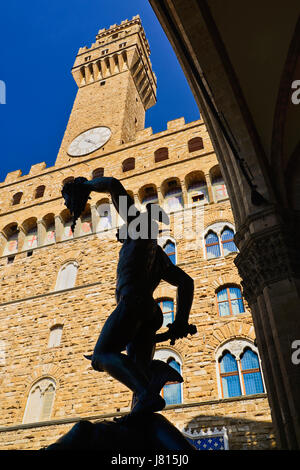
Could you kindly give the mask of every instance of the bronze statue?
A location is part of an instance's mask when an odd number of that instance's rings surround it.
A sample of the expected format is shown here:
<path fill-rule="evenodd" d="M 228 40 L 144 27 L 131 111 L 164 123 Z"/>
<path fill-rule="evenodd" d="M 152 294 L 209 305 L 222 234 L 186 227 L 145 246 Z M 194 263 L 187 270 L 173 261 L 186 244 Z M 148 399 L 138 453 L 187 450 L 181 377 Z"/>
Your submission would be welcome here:
<path fill-rule="evenodd" d="M 155 335 L 163 324 L 163 313 L 153 298 L 153 293 L 162 279 L 177 288 L 177 305 L 175 321 L 168 326 L 168 331 L 164 338 L 168 338 L 173 342 L 196 332 L 195 326 L 189 325 L 188 320 L 193 298 L 193 279 L 177 266 L 173 264 L 157 242 L 158 230 L 158 222 L 170 223 L 167 214 L 157 205 L 149 204 L 145 213 L 140 213 L 134 205 L 134 201 L 124 188 L 120 181 L 112 177 L 100 177 L 89 181 L 81 177 L 64 186 L 62 192 L 66 205 L 73 216 L 72 231 L 84 208 L 91 192 L 109 193 L 115 208 L 126 224 L 118 229 L 117 238 L 122 243 L 117 270 L 116 296 L 117 306 L 105 322 L 92 355 L 86 357 L 90 359 L 93 368 L 98 371 L 105 371 L 129 388 L 134 393 L 130 417 L 162 410 L 166 403 L 159 393 L 167 381 L 182 381 L 182 376 L 167 364 L 153 359 L 156 341 L 163 338 Z M 122 353 L 126 350 L 127 354 Z"/>

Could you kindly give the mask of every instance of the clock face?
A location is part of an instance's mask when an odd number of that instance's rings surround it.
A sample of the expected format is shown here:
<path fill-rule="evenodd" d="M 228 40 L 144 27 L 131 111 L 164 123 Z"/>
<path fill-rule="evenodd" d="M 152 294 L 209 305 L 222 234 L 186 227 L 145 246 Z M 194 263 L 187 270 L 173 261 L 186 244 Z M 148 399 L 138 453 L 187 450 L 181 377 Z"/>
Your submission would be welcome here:
<path fill-rule="evenodd" d="M 111 136 L 111 130 L 107 127 L 96 127 L 86 131 L 82 133 L 73 140 L 70 145 L 68 149 L 68 155 L 76 157 L 83 156 L 93 152 L 101 147 L 108 141 Z"/>

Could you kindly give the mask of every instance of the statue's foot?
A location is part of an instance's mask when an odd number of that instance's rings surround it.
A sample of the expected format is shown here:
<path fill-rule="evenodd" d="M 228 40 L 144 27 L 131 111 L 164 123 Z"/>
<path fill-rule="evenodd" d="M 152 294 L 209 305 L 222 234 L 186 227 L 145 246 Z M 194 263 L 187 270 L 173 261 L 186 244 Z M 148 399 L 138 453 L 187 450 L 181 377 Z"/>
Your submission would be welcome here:
<path fill-rule="evenodd" d="M 159 394 L 147 393 L 146 394 L 140 397 L 138 397 L 138 399 L 135 405 L 131 411 L 130 415 L 135 415 L 145 413 L 151 413 L 161 411 L 166 405 L 165 401 Z"/>
<path fill-rule="evenodd" d="M 167 382 L 177 382 L 182 383 L 183 379 L 179 372 L 177 371 L 168 364 L 160 360 L 153 360 L 150 367 L 152 372 L 152 375 L 149 389 L 154 393 L 159 393 L 163 387 Z"/>

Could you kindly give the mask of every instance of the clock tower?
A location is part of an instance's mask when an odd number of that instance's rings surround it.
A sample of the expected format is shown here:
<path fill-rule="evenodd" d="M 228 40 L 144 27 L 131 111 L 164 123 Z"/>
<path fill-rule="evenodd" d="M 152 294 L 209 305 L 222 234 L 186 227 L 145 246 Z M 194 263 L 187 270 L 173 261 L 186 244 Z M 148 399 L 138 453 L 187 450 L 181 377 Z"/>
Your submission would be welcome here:
<path fill-rule="evenodd" d="M 83 47 L 79 49 L 72 71 L 73 76 L 78 86 L 78 91 L 57 158 L 56 165 L 64 166 L 75 160 L 83 160 L 96 156 L 102 151 L 109 152 L 134 139 L 137 131 L 144 129 L 145 119 L 145 111 L 156 103 L 156 77 L 152 70 L 150 59 L 150 49 L 139 16 L 135 16 L 131 21 L 125 20 L 119 25 L 114 25 L 107 29 L 100 30 L 94 43 L 89 47 Z"/>

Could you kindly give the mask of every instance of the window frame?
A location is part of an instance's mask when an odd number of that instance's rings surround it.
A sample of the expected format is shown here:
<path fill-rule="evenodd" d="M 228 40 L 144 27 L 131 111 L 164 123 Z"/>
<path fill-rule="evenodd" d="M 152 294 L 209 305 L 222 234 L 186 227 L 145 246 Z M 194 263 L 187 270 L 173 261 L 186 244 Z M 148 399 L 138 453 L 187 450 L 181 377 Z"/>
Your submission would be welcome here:
<path fill-rule="evenodd" d="M 223 286 L 220 286 L 215 292 L 215 297 L 217 305 L 217 309 L 219 317 L 223 318 L 224 317 L 232 316 L 236 317 L 236 316 L 241 314 L 246 313 L 242 294 L 241 287 L 235 284 L 227 284 Z M 238 314 L 233 313 L 231 302 L 231 300 L 237 300 L 241 300 L 244 308 L 243 312 L 239 312 Z M 221 315 L 220 313 L 219 304 L 226 302 L 229 304 L 229 308 L 230 314 L 226 315 Z M 237 299 L 231 299 L 229 288 L 231 287 L 238 288 L 241 296 L 236 298 Z M 226 290 L 227 296 L 227 300 L 221 301 L 218 300 L 217 294 L 224 290 Z"/>

